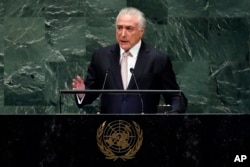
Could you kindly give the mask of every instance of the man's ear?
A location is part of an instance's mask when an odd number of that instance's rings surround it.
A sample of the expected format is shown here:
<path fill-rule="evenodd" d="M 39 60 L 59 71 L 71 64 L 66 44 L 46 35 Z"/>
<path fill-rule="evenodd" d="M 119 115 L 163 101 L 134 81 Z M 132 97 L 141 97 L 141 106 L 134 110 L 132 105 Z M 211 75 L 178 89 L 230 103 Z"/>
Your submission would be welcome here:
<path fill-rule="evenodd" d="M 142 37 L 144 33 L 144 29 L 139 30 L 141 31 L 141 35 Z"/>

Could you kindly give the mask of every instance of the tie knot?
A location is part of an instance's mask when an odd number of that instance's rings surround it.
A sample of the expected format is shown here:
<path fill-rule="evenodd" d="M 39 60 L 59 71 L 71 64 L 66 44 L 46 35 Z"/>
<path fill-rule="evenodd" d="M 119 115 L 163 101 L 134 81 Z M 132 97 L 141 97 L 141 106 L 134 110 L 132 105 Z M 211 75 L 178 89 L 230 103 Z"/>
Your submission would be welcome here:
<path fill-rule="evenodd" d="M 125 56 L 125 57 L 130 55 L 130 52 L 128 51 L 126 52 L 125 53 L 124 51 L 123 56 Z"/>

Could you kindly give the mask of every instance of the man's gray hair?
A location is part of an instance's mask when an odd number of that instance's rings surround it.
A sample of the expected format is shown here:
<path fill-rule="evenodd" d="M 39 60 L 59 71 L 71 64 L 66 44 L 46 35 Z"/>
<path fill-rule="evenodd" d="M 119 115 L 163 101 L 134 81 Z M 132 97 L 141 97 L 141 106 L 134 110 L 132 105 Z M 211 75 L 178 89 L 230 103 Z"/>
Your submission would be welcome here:
<path fill-rule="evenodd" d="M 117 16 L 116 20 L 116 24 L 118 19 L 121 15 L 125 14 L 132 15 L 137 15 L 139 19 L 139 24 L 140 28 L 145 29 L 146 27 L 146 19 L 144 13 L 137 9 L 133 7 L 126 7 L 122 9 Z"/>

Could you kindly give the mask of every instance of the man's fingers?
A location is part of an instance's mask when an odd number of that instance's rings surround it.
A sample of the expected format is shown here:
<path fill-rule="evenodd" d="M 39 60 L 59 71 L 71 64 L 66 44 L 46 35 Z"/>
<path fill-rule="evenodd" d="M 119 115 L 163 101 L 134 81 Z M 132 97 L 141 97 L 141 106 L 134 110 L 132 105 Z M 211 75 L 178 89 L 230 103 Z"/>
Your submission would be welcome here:
<path fill-rule="evenodd" d="M 84 81 L 83 80 L 80 76 L 76 76 L 76 78 L 72 79 L 72 88 L 75 89 L 85 89 Z"/>
<path fill-rule="evenodd" d="M 83 79 L 79 76 L 77 76 L 76 79 L 78 82 L 83 83 Z"/>
<path fill-rule="evenodd" d="M 72 85 L 73 83 L 76 84 L 82 84 L 83 83 L 83 79 L 79 76 L 76 77 L 76 78 L 72 80 Z"/>

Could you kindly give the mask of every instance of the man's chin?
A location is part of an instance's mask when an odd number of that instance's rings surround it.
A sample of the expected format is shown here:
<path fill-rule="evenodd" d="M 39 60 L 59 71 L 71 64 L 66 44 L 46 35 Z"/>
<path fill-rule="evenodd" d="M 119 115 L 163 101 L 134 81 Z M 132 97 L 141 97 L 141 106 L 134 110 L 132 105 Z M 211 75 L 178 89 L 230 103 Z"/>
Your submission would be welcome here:
<path fill-rule="evenodd" d="M 120 44 L 120 47 L 126 51 L 130 49 L 130 47 L 128 45 Z"/>

